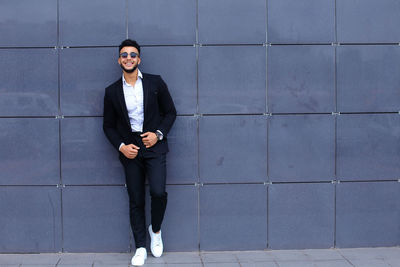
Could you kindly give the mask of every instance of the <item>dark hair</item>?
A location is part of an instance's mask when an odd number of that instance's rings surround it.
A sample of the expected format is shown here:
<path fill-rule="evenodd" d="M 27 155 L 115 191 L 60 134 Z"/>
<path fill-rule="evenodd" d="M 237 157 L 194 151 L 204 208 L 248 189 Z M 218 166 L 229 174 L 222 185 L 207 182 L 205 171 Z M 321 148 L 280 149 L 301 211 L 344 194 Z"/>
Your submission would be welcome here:
<path fill-rule="evenodd" d="M 138 43 L 135 40 L 127 39 L 123 41 L 122 42 L 119 46 L 119 50 L 120 52 L 122 48 L 125 47 L 129 46 L 134 47 L 138 50 L 140 56 L 140 47 Z"/>

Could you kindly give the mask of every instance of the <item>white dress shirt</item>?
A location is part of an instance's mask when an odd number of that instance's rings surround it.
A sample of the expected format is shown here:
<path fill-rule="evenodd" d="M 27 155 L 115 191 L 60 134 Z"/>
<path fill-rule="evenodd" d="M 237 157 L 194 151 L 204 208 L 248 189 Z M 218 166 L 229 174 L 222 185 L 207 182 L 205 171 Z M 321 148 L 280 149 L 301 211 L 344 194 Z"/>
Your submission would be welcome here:
<path fill-rule="evenodd" d="M 132 132 L 142 132 L 143 130 L 144 113 L 143 94 L 143 86 L 142 81 L 143 75 L 138 68 L 138 75 L 137 80 L 134 86 L 126 82 L 124 75 L 122 75 L 123 87 L 123 91 L 126 105 L 130 122 Z M 120 144 L 119 151 L 123 145 L 126 145 L 123 143 Z"/>
<path fill-rule="evenodd" d="M 124 75 L 122 75 L 123 87 L 123 91 L 127 109 L 130 122 L 131 126 L 132 132 L 142 132 L 143 130 L 144 113 L 143 94 L 143 87 L 142 80 L 143 76 L 139 69 L 138 71 L 138 75 L 136 83 L 132 85 L 126 82 Z"/>

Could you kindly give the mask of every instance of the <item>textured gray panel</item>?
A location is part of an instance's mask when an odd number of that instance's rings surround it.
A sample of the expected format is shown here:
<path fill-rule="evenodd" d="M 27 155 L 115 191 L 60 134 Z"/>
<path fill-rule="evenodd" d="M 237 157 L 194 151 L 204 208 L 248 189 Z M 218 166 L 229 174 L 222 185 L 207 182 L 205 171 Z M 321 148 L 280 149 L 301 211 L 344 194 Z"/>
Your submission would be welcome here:
<path fill-rule="evenodd" d="M 196 63 L 196 49 L 193 47 L 144 47 L 141 52 L 141 60 L 140 71 L 161 75 L 167 85 L 177 110 L 177 114 L 192 114 L 196 113 L 197 100 Z"/>
<path fill-rule="evenodd" d="M 11 253 L 15 252 L 24 253 L 53 252 L 57 252 L 61 251 L 61 206 L 60 189 L 54 187 L 34 187 L 24 186 L 18 187 L 9 186 L 5 187 L 0 187 L 0 253 Z"/>
<path fill-rule="evenodd" d="M 340 183 L 337 187 L 336 240 L 338 247 L 363 247 L 396 246 L 400 245 L 400 183 L 396 182 L 372 182 L 368 183 Z"/>
<path fill-rule="evenodd" d="M 266 180 L 267 165 L 267 122 L 265 116 L 209 116 L 200 118 L 199 130 L 200 180 L 203 182 L 260 182 Z"/>
<path fill-rule="evenodd" d="M 91 1 L 69 0 L 59 0 L 60 31 L 59 36 L 61 45 L 67 46 L 110 45 L 119 45 L 122 40 L 126 37 L 126 0 L 101 0 Z M 88 61 L 95 62 L 92 60 L 99 58 L 88 58 Z"/>
<path fill-rule="evenodd" d="M 121 186 L 87 186 L 83 187 L 73 186 L 67 186 L 63 191 L 63 207 L 64 251 L 67 252 L 128 252 L 130 245 L 130 228 L 128 210 L 128 195 L 125 187 Z"/>
<path fill-rule="evenodd" d="M 114 147 L 110 144 L 105 135 L 102 128 L 102 118 L 66 118 L 61 121 L 61 144 L 62 174 L 63 184 L 125 184 L 125 176 L 122 165 L 118 158 L 118 153 Z"/>
<path fill-rule="evenodd" d="M 198 13 L 199 43 L 214 44 L 236 43 L 234 44 L 264 43 L 266 40 L 266 0 L 252 0 L 248 1 L 234 0 L 221 0 L 217 1 L 209 0 L 198 0 Z"/>
<path fill-rule="evenodd" d="M 239 185 L 206 185 L 200 188 L 200 250 L 244 250 L 265 249 L 267 241 L 267 187 L 263 185 L 250 185 L 243 184 Z"/>
<path fill-rule="evenodd" d="M 295 0 L 268 0 L 268 43 L 327 43 L 334 42 L 335 38 L 335 1 L 329 0 L 305 0 L 301 1 Z"/>
<path fill-rule="evenodd" d="M 0 46 L 12 47 L 13 46 L 21 47 L 44 46 L 55 46 L 57 42 L 57 1 L 51 0 L 38 0 L 34 2 L 27 0 L 13 1 L 15 0 L 1 0 L 0 17 Z"/>
<path fill-rule="evenodd" d="M 0 138 L 2 147 L 0 150 L 0 184 L 6 184 L 17 185 L 58 184 L 60 179 L 59 168 L 59 133 L 58 120 L 54 119 L 34 118 L 0 118 Z"/>
<path fill-rule="evenodd" d="M 58 111 L 58 73 L 57 69 L 58 57 L 57 49 L 2 49 L 0 52 L 0 80 L 2 81 L 0 85 L 0 115 L 7 116 L 15 116 L 56 115 Z"/>
<path fill-rule="evenodd" d="M 350 1 L 346 0 L 337 0 L 337 36 L 338 42 L 396 42 L 396 43 L 400 41 L 400 15 L 400 2 L 397 0 L 354 0 Z"/>
<path fill-rule="evenodd" d="M 266 59 L 265 47 L 259 46 L 226 46 L 224 47 L 201 47 L 199 50 L 199 105 L 200 113 L 221 113 L 225 114 L 230 113 L 264 113 L 266 109 Z"/>
<path fill-rule="evenodd" d="M 63 115 L 103 115 L 103 101 L 105 88 L 116 80 L 122 77 L 122 71 L 118 64 L 118 48 L 81 48 L 77 49 L 63 49 L 61 52 L 61 73 L 60 77 L 61 95 L 61 108 Z"/>
<path fill-rule="evenodd" d="M 167 184 L 180 183 L 193 183 L 198 181 L 198 152 L 197 129 L 197 119 L 194 117 L 182 117 L 178 116 L 167 138 L 170 151 L 167 155 Z"/>
<path fill-rule="evenodd" d="M 293 249 L 316 248 L 329 248 L 334 246 L 334 185 L 328 183 L 320 184 L 308 184 L 272 184 L 269 188 L 269 245 L 271 249 Z"/>
<path fill-rule="evenodd" d="M 198 250 L 199 243 L 198 236 L 198 188 L 193 185 L 170 185 L 165 188 L 168 193 L 168 202 L 162 226 L 162 236 L 164 247 L 164 251 L 168 252 L 171 251 L 194 251 Z M 148 187 L 146 187 L 146 226 L 151 225 L 151 214 L 150 212 L 151 202 L 149 194 Z M 147 246 L 149 255 L 151 254 L 150 249 L 150 238 L 147 234 Z"/>
<path fill-rule="evenodd" d="M 128 1 L 129 11 L 128 21 L 129 37 L 136 40 L 141 44 L 194 44 L 196 39 L 196 0 L 172 0 L 168 1 L 160 0 L 136 0 L 134 1 Z"/>
<path fill-rule="evenodd" d="M 328 112 L 333 112 L 335 108 L 335 52 L 334 47 L 330 46 L 272 46 L 268 48 L 268 104 L 269 112 L 282 113 L 289 113 Z"/>
<path fill-rule="evenodd" d="M 367 115 L 342 115 L 338 117 L 337 124 L 337 176 L 339 180 L 362 180 L 371 179 L 375 180 L 388 179 L 398 179 L 400 175 L 400 117 L 398 114 L 371 114 Z"/>
<path fill-rule="evenodd" d="M 271 181 L 328 181 L 334 179 L 335 157 L 335 128 L 334 116 L 330 115 L 293 115 L 282 116 L 271 116 L 269 127 L 269 175 Z"/>
<path fill-rule="evenodd" d="M 398 46 L 340 46 L 338 49 L 337 79 L 338 97 L 338 111 L 345 112 L 363 112 L 396 111 L 400 111 L 400 63 L 400 50 Z"/>

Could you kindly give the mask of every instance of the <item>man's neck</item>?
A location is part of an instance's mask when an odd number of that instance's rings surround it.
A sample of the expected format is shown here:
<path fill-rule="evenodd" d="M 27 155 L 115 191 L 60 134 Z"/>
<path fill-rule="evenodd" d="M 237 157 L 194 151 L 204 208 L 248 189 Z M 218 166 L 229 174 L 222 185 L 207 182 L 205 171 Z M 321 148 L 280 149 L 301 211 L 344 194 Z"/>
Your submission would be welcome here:
<path fill-rule="evenodd" d="M 135 85 L 136 82 L 138 77 L 138 70 L 137 68 L 134 72 L 130 73 L 128 73 L 124 71 L 123 72 L 124 77 L 126 82 L 131 85 Z"/>

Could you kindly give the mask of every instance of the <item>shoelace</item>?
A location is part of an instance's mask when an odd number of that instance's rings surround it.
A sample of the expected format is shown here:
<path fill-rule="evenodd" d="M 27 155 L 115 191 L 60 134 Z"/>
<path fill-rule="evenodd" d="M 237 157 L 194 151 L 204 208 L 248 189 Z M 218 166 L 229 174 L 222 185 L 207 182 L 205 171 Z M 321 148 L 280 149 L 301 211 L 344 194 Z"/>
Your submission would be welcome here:
<path fill-rule="evenodd" d="M 160 234 L 156 234 L 158 235 L 155 235 L 155 241 L 154 239 L 155 243 L 155 246 L 160 246 L 161 244 L 161 238 Z"/>
<path fill-rule="evenodd" d="M 135 252 L 135 257 L 140 257 L 138 256 L 143 257 L 144 257 L 145 254 L 143 250 L 139 250 L 136 254 Z"/>

